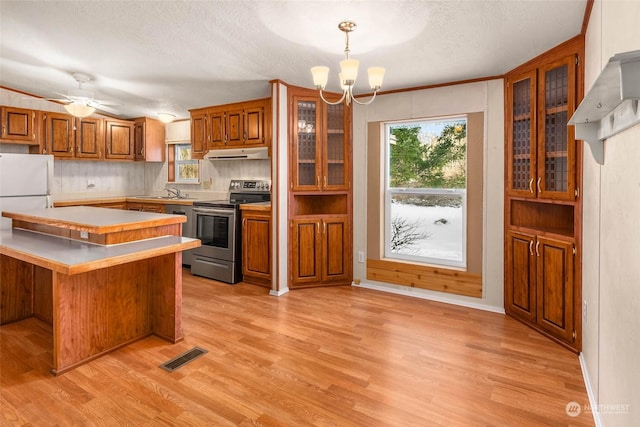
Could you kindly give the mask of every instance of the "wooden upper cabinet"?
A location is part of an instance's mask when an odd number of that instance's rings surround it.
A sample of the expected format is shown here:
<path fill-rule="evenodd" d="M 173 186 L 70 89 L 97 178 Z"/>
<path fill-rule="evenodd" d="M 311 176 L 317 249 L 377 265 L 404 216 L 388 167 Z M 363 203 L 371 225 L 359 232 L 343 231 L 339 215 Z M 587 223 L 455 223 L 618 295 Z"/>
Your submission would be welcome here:
<path fill-rule="evenodd" d="M 145 117 L 135 119 L 134 138 L 134 159 L 138 161 L 163 162 L 165 159 L 165 127 L 163 123 L 156 119 Z"/>
<path fill-rule="evenodd" d="M 571 54 L 557 61 L 543 65 L 526 73 L 507 78 L 507 103 L 507 192 L 510 196 L 572 201 L 576 199 L 576 142 L 573 128 L 566 125 L 576 107 L 577 75 L 576 65 L 577 55 Z"/>
<path fill-rule="evenodd" d="M 507 103 L 509 112 L 510 125 L 507 134 L 507 154 L 509 166 L 507 170 L 508 191 L 511 195 L 525 197 L 535 197 L 536 159 L 536 96 L 536 69 L 524 74 L 516 76 L 509 80 L 508 84 L 511 88 L 507 92 Z"/>
<path fill-rule="evenodd" d="M 191 112 L 191 155 L 193 159 L 202 159 L 207 149 L 207 138 L 208 134 L 207 129 L 207 116 L 206 112 L 200 110 L 197 112 Z"/>
<path fill-rule="evenodd" d="M 310 96 L 294 96 L 292 102 L 293 118 L 292 116 L 291 135 L 291 189 L 295 191 L 341 191 L 348 190 L 350 186 L 351 145 L 350 140 L 350 109 L 343 104 L 335 105 L 327 105 L 316 95 Z"/>
<path fill-rule="evenodd" d="M 36 119 L 37 112 L 34 110 L 5 106 L 0 107 L 1 120 L 1 130 L 0 141 L 5 142 L 21 143 L 26 144 L 38 144 L 37 137 L 38 132 Z"/>
<path fill-rule="evenodd" d="M 219 148 L 224 146 L 226 141 L 225 132 L 225 112 L 221 110 L 215 110 L 208 113 L 209 132 L 208 139 L 208 147 L 211 148 L 217 147 Z"/>
<path fill-rule="evenodd" d="M 53 155 L 58 158 L 70 158 L 74 157 L 75 147 L 75 118 L 68 114 L 49 112 L 43 114 L 44 126 L 44 140 L 45 152 Z"/>
<path fill-rule="evenodd" d="M 537 181 L 536 185 L 539 198 L 552 199 L 575 200 L 576 176 L 576 145 L 574 127 L 566 125 L 576 109 L 576 55 L 570 55 L 563 59 L 538 68 L 538 124 Z"/>
<path fill-rule="evenodd" d="M 114 119 L 107 119 L 105 122 L 105 159 L 134 160 L 134 122 Z"/>
<path fill-rule="evenodd" d="M 254 107 L 249 107 L 244 110 L 244 145 L 258 145 L 265 144 L 265 140 L 266 136 L 265 131 L 265 106 L 258 106 Z"/>
<path fill-rule="evenodd" d="M 243 127 L 244 109 L 234 109 L 226 112 L 226 118 L 225 122 L 226 126 L 226 146 L 240 146 L 244 144 L 244 125 Z"/>
<path fill-rule="evenodd" d="M 271 142 L 270 125 L 270 98 L 190 110 L 192 131 L 191 135 L 192 149 L 192 157 L 201 159 L 208 150 L 224 148 L 240 148 L 248 146 L 269 146 Z"/>
<path fill-rule="evenodd" d="M 104 123 L 103 119 L 91 117 L 76 118 L 75 135 L 75 158 L 98 160 L 104 158 Z"/>

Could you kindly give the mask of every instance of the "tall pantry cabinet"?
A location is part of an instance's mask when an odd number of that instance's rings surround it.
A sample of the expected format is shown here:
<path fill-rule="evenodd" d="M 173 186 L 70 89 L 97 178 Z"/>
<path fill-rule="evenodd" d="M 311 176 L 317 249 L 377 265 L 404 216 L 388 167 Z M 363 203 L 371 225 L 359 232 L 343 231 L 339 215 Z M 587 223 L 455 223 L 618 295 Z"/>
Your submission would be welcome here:
<path fill-rule="evenodd" d="M 343 103 L 336 105 L 326 104 L 315 90 L 288 87 L 289 127 L 289 233 L 290 252 L 289 265 L 290 278 L 289 283 L 291 288 L 350 284 L 352 280 L 352 234 L 351 143 L 351 108 Z"/>
<path fill-rule="evenodd" d="M 541 55 L 507 74 L 505 81 L 505 190 L 505 312 L 538 330 L 556 341 L 576 352 L 581 351 L 581 225 L 582 205 L 580 192 L 581 154 L 574 136 L 574 128 L 566 125 L 583 95 L 583 65 L 584 40 L 580 35 Z"/>

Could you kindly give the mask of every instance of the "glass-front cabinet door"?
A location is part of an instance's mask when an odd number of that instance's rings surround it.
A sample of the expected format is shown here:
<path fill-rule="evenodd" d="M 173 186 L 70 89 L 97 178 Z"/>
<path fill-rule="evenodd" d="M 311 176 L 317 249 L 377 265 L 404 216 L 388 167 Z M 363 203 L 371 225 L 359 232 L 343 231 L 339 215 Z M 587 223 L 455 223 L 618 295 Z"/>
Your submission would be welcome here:
<path fill-rule="evenodd" d="M 576 162 L 576 145 L 573 127 L 566 126 L 575 109 L 576 99 L 576 73 L 575 56 L 571 55 L 561 60 L 509 79 L 507 93 L 508 126 L 507 131 L 507 148 L 508 164 L 507 191 L 510 196 L 532 198 L 564 200 L 575 200 Z"/>
<path fill-rule="evenodd" d="M 320 141 L 319 134 L 320 127 L 319 101 L 312 98 L 295 97 L 293 102 L 294 110 L 293 129 L 294 151 L 292 155 L 295 160 L 291 184 L 291 188 L 295 190 L 319 190 L 321 185 L 320 181 L 321 171 L 320 162 L 321 150 L 318 149 Z"/>
<path fill-rule="evenodd" d="M 326 105 L 327 116 L 326 143 L 324 146 L 323 155 L 324 162 L 323 181 L 322 183 L 325 190 L 343 190 L 348 189 L 349 175 L 349 171 L 348 167 L 350 154 L 348 141 L 349 135 L 349 127 L 348 116 L 345 112 L 345 103 L 335 105 Z"/>
<path fill-rule="evenodd" d="M 576 147 L 574 132 L 574 127 L 567 127 L 567 122 L 574 112 L 576 88 L 575 56 L 571 55 L 563 60 L 552 63 L 540 69 L 539 74 L 538 96 L 539 100 L 538 146 L 537 187 L 538 197 L 543 198 L 573 200 L 575 189 Z"/>
<path fill-rule="evenodd" d="M 509 132 L 507 136 L 508 146 L 506 154 L 509 160 L 508 175 L 508 191 L 512 196 L 529 197 L 535 197 L 536 165 L 536 129 L 535 125 L 536 101 L 535 93 L 536 83 L 536 70 L 512 79 L 509 83 L 512 86 L 508 92 L 508 105 L 511 111 Z"/>
<path fill-rule="evenodd" d="M 331 105 L 326 104 L 317 97 L 294 97 L 293 106 L 294 110 L 292 127 L 294 152 L 292 154 L 294 161 L 291 189 L 300 191 L 345 190 L 349 188 L 350 172 L 349 116 L 345 104 Z"/>

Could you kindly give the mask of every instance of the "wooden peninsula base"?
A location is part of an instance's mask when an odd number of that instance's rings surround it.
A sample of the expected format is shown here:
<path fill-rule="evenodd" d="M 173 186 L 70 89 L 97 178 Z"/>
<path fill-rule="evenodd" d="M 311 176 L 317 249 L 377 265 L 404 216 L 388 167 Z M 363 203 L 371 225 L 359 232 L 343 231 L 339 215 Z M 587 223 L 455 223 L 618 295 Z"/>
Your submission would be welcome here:
<path fill-rule="evenodd" d="M 182 296 L 182 250 L 199 246 L 199 240 L 180 237 L 180 222 L 184 222 L 184 216 L 124 211 L 120 212 L 103 208 L 76 207 L 47 209 L 45 213 L 33 214 L 3 213 L 25 229 L 3 230 L 0 234 L 0 325 L 33 316 L 52 325 L 53 335 L 52 373 L 58 375 L 103 354 L 152 334 L 157 335 L 173 343 L 183 340 L 181 318 Z M 65 235 L 64 229 L 94 242 L 113 233 L 130 236 L 123 243 L 104 245 L 75 239 Z M 88 215 L 84 224 L 68 219 L 75 214 Z M 113 223 L 105 227 L 97 218 Z M 45 230 L 59 230 L 55 233 L 43 234 Z M 176 234 L 166 236 L 167 228 Z M 112 219 L 114 211 L 119 213 Z"/>

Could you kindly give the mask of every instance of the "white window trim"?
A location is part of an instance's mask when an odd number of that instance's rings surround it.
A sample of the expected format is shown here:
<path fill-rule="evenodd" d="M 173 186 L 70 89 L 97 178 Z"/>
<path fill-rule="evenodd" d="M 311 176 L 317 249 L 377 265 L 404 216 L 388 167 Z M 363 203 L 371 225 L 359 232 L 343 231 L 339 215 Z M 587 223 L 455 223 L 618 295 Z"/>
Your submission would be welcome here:
<path fill-rule="evenodd" d="M 190 143 L 184 143 L 182 144 L 173 144 L 172 147 L 174 151 L 175 175 L 174 179 L 175 179 L 174 183 L 179 184 L 200 184 L 201 166 L 200 160 L 196 159 L 183 160 L 179 160 L 178 151 L 181 146 L 190 146 Z M 179 174 L 179 166 L 187 164 L 198 164 L 198 177 L 194 179 L 180 179 Z"/>

